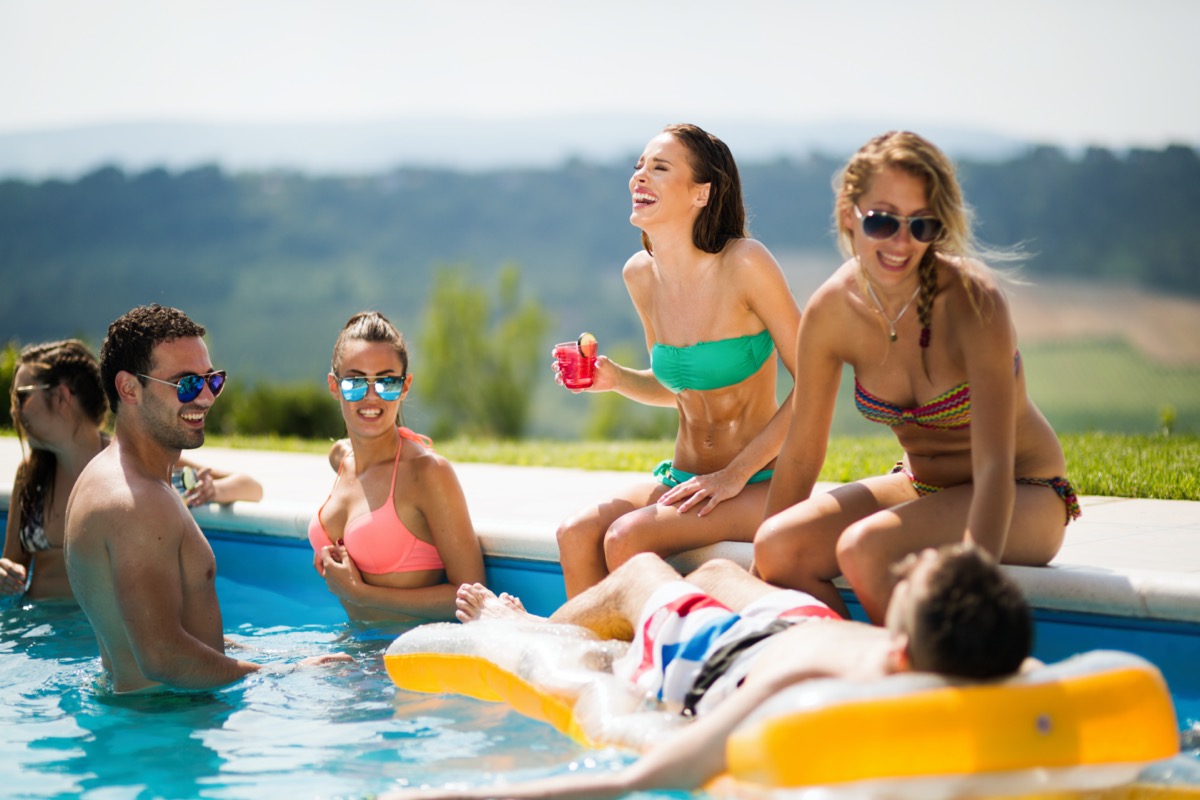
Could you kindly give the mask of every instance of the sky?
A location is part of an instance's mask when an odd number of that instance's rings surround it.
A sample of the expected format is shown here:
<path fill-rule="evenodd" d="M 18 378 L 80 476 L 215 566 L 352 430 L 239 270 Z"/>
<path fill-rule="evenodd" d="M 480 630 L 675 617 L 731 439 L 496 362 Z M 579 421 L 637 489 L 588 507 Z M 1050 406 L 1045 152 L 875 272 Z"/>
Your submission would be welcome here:
<path fill-rule="evenodd" d="M 222 123 L 329 123 L 427 117 L 509 119 L 584 114 L 654 114 L 666 122 L 720 117 L 794 123 L 883 120 L 891 127 L 953 126 L 1066 146 L 1157 147 L 1176 142 L 1200 145 L 1200 49 L 1193 38 L 1200 27 L 1200 3 L 1193 0 L 891 0 L 793 0 L 418 0 L 166 0 L 0 0 L 0 133 L 41 131 L 95 123 L 163 121 Z"/>

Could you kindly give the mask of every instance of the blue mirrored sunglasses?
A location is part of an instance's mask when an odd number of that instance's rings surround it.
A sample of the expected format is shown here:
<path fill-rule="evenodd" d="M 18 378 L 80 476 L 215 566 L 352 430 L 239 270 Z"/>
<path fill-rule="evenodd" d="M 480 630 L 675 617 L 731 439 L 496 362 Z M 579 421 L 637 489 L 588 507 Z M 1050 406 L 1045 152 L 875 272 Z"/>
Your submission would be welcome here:
<path fill-rule="evenodd" d="M 369 386 L 373 386 L 376 394 L 381 400 L 390 402 L 399 399 L 403 392 L 406 375 L 386 375 L 382 376 L 348 376 L 339 378 L 340 393 L 347 402 L 357 402 L 362 400 L 366 397 Z"/>
<path fill-rule="evenodd" d="M 206 383 L 214 397 L 220 394 L 226 381 L 226 371 L 216 371 L 205 375 L 188 374 L 181 377 L 178 382 L 173 382 L 138 373 L 138 376 L 144 378 L 176 388 L 179 402 L 184 403 L 190 402 L 200 395 Z"/>

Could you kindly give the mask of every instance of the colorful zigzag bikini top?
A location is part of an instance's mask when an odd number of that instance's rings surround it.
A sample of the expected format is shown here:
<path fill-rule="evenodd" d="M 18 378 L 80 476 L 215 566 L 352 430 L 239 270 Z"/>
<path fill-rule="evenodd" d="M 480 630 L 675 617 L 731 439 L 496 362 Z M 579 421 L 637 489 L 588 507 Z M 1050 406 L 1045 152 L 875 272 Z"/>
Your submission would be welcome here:
<path fill-rule="evenodd" d="M 970 423 L 970 394 L 969 383 L 965 382 L 951 389 L 928 402 L 913 408 L 906 409 L 887 402 L 867 392 L 855 378 L 855 403 L 860 413 L 869 421 L 895 426 L 910 424 L 925 428 L 950 430 L 968 427 Z"/>

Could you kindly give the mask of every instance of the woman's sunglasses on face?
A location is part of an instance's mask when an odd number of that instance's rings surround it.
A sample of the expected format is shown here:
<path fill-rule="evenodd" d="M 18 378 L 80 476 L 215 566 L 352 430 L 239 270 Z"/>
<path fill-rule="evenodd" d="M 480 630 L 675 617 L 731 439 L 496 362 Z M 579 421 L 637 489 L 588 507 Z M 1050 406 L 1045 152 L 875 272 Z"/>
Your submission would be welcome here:
<path fill-rule="evenodd" d="M 187 374 L 181 377 L 178 382 L 173 382 L 140 373 L 136 373 L 140 377 L 145 378 L 156 382 L 175 387 L 177 391 L 177 397 L 180 403 L 189 403 L 201 394 L 206 383 L 215 399 L 220 393 L 226 381 L 226 371 L 215 371 L 205 375 Z"/>
<path fill-rule="evenodd" d="M 53 384 L 32 384 L 12 388 L 17 402 L 15 404 L 18 410 L 22 409 L 27 399 L 35 391 L 53 388 Z"/>
<path fill-rule="evenodd" d="M 406 375 L 385 375 L 381 376 L 351 376 L 338 378 L 341 396 L 348 402 L 357 402 L 362 400 L 366 397 L 369 386 L 373 386 L 376 394 L 381 400 L 389 402 L 399 399 L 403 392 Z"/>
<path fill-rule="evenodd" d="M 865 214 L 855 205 L 854 210 L 861 223 L 863 232 L 867 237 L 878 240 L 887 240 L 898 234 L 902 226 L 907 225 L 910 234 L 914 240 L 923 243 L 929 243 L 937 239 L 942 230 L 942 222 L 935 216 L 918 216 L 908 217 L 877 210 L 869 210 Z"/>

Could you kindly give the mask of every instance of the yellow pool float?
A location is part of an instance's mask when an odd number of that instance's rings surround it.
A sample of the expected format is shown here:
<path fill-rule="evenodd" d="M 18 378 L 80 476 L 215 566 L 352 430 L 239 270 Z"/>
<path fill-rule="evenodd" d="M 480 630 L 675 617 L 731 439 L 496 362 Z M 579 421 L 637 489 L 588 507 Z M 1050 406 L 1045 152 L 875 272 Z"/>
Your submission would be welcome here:
<path fill-rule="evenodd" d="M 923 797 L 1025 793 L 1064 789 L 1098 789 L 1132 781 L 1146 764 L 1178 754 L 1179 736 L 1172 700 L 1158 669 L 1138 656 L 1114 651 L 1093 651 L 998 682 L 964 683 L 925 674 L 896 675 L 870 684 L 828 679 L 806 681 L 782 692 L 744 721 L 728 740 L 729 785 L 770 790 L 856 786 L 870 796 L 873 782 L 883 782 L 894 795 L 898 782 L 910 784 L 905 796 Z M 399 688 L 417 692 L 457 694 L 507 704 L 524 715 L 547 722 L 588 747 L 621 746 L 643 751 L 670 729 L 686 723 L 611 674 L 609 667 L 625 645 L 599 641 L 584 630 L 486 619 L 469 625 L 437 624 L 419 627 L 399 637 L 384 654 L 387 672 Z"/>

